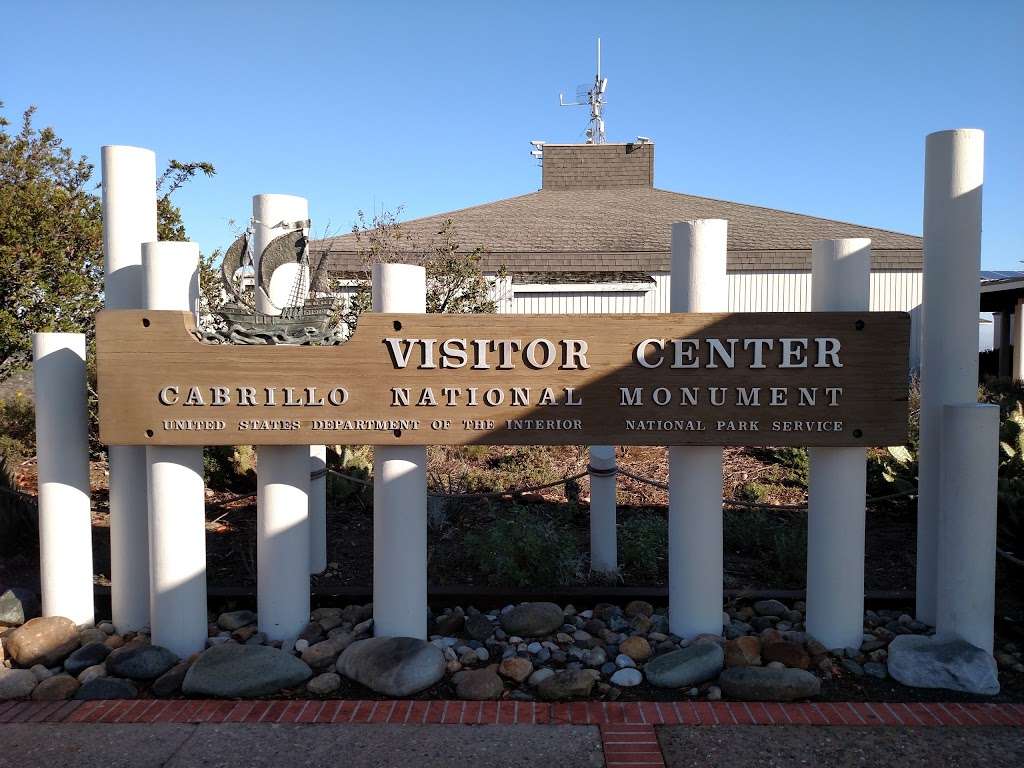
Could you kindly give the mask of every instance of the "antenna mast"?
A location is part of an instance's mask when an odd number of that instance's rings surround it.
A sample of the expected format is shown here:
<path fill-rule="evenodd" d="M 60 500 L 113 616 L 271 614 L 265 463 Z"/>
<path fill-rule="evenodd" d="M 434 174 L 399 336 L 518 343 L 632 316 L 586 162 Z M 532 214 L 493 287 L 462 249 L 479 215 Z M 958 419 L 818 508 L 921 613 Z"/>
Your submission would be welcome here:
<path fill-rule="evenodd" d="M 587 144 L 602 144 L 606 142 L 603 114 L 605 103 L 605 93 L 607 86 L 607 78 L 601 78 L 601 39 L 597 37 L 597 72 L 592 86 L 581 85 L 577 89 L 577 102 L 565 102 L 563 93 L 559 95 L 560 106 L 590 106 L 590 117 L 589 124 L 586 130 Z"/>

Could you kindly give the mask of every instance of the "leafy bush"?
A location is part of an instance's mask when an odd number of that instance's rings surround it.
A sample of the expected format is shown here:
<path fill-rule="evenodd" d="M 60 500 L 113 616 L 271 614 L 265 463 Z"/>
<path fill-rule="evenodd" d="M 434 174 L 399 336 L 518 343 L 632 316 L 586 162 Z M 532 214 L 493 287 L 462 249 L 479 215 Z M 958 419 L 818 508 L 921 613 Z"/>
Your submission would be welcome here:
<path fill-rule="evenodd" d="M 0 401 L 0 457 L 6 456 L 10 463 L 15 463 L 29 457 L 35 450 L 35 422 L 34 405 L 30 398 L 18 392 L 13 397 Z"/>
<path fill-rule="evenodd" d="M 38 520 L 37 507 L 30 499 L 19 493 L 13 474 L 4 455 L 0 453 L 0 555 L 9 556 L 35 546 L 38 530 Z"/>
<path fill-rule="evenodd" d="M 252 446 L 241 445 L 237 446 L 207 446 L 203 452 L 204 477 L 207 487 L 217 489 L 250 490 L 256 486 L 256 452 Z"/>
<path fill-rule="evenodd" d="M 518 587 L 542 587 L 563 585 L 580 582 L 582 575 L 582 561 L 574 534 L 570 527 L 564 522 L 516 505 L 506 514 L 490 523 L 468 533 L 464 545 L 465 555 L 491 584 Z"/>
<path fill-rule="evenodd" d="M 745 482 L 736 487 L 734 492 L 734 496 L 737 500 L 754 503 L 767 499 L 770 487 L 764 484 L 757 482 Z"/>
<path fill-rule="evenodd" d="M 645 580 L 657 579 L 661 572 L 662 563 L 666 562 L 668 545 L 667 522 L 663 516 L 654 514 L 646 514 L 630 518 L 622 524 L 619 534 L 619 547 L 622 569 L 633 578 Z"/>

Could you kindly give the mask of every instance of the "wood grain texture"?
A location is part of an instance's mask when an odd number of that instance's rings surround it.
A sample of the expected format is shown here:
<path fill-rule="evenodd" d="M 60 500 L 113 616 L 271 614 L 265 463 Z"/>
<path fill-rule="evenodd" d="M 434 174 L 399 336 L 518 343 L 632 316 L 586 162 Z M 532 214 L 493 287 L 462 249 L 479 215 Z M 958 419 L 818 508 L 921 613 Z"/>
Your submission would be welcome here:
<path fill-rule="evenodd" d="M 101 440 L 108 444 L 540 444 L 874 446 L 902 443 L 907 437 L 909 316 L 904 313 L 755 313 L 632 315 L 417 315 L 363 314 L 356 335 L 341 347 L 205 345 L 191 336 L 192 320 L 188 312 L 104 311 L 97 318 L 97 342 Z M 501 371 L 499 353 L 487 346 L 487 368 L 473 369 L 473 339 L 551 340 L 557 360 L 547 368 L 529 367 L 521 350 L 508 357 L 511 368 Z M 698 351 L 697 368 L 671 368 L 675 348 L 667 341 L 664 366 L 645 369 L 634 357 L 637 344 L 646 339 L 686 339 Z M 397 368 L 385 339 L 391 338 L 400 358 L 412 339 L 437 339 L 433 369 L 417 368 L 424 346 L 415 342 L 407 368 Z M 809 368 L 780 368 L 782 339 L 809 339 Z M 466 367 L 440 368 L 440 345 L 446 339 L 466 339 L 470 354 Z M 815 339 L 837 338 L 841 367 L 816 367 Z M 585 367 L 563 368 L 564 340 L 586 341 Z M 707 339 L 736 340 L 733 368 L 726 367 L 721 355 L 711 356 Z M 752 368 L 755 347 L 744 348 L 745 339 L 774 339 L 773 348 L 764 350 L 764 368 Z M 758 405 L 738 405 L 739 390 L 758 388 Z M 643 405 L 623 405 L 623 387 L 633 396 L 639 387 Z M 409 388 L 409 405 L 395 405 L 394 388 Z M 785 393 L 785 404 L 770 405 L 773 386 Z M 558 401 L 556 405 L 539 404 L 546 387 Z M 687 404 L 680 394 L 681 387 L 695 394 L 698 404 Z M 842 388 L 836 405 L 829 405 L 828 388 Z M 428 388 L 437 405 L 417 405 Z M 290 387 L 292 403 L 324 399 L 324 405 L 286 404 Z M 543 363 L 545 344 L 536 346 L 534 360 Z M 839 425 L 835 431 L 818 431 L 821 424 Z M 722 406 L 711 405 L 712 395 L 724 397 Z M 267 403 L 266 387 L 274 389 L 273 404 Z M 468 404 L 472 387 L 478 404 Z M 653 348 L 645 359 L 655 361 Z"/>

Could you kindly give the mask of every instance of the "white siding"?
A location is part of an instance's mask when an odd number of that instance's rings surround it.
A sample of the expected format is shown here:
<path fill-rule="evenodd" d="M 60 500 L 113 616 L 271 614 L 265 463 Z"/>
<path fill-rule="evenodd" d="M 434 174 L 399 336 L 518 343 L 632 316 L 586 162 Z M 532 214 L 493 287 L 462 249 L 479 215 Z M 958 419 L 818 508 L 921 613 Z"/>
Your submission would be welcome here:
<path fill-rule="evenodd" d="M 496 282 L 494 292 L 500 313 L 527 314 L 639 313 L 670 312 L 670 274 L 657 272 L 653 277 L 655 282 L 649 291 L 637 291 L 632 285 L 617 291 L 607 284 L 601 286 L 601 290 L 580 290 L 575 285 L 569 291 L 556 284 L 542 288 L 533 284 L 528 291 L 519 290 L 508 278 Z M 728 274 L 729 312 L 810 311 L 811 274 L 807 272 L 737 272 Z M 919 322 L 922 286 L 922 273 L 918 271 L 878 271 L 871 274 L 871 311 L 905 311 L 911 313 L 912 323 L 910 366 L 916 369 L 919 364 Z"/>

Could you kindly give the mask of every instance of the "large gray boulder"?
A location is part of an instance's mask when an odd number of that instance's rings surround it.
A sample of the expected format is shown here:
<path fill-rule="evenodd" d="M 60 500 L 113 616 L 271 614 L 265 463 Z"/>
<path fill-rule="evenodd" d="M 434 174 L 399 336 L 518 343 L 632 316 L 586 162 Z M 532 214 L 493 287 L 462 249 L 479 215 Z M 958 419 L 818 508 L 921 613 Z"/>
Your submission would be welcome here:
<path fill-rule="evenodd" d="M 697 643 L 686 648 L 657 656 L 645 665 L 644 672 L 649 683 L 657 687 L 666 688 L 678 688 L 692 686 L 714 678 L 720 673 L 724 665 L 724 651 L 717 643 Z"/>
<path fill-rule="evenodd" d="M 558 630 L 564 622 L 564 613 L 561 607 L 554 603 L 546 602 L 534 602 L 521 604 L 502 614 L 500 618 L 502 627 L 508 634 L 523 637 L 537 637 L 550 634 Z"/>
<path fill-rule="evenodd" d="M 8 669 L 0 666 L 0 701 L 11 699 L 26 698 L 33 692 L 39 681 L 31 670 L 25 669 Z"/>
<path fill-rule="evenodd" d="M 131 680 L 111 677 L 100 677 L 89 681 L 77 689 L 72 697 L 77 700 L 94 700 L 133 699 L 138 695 L 138 689 Z"/>
<path fill-rule="evenodd" d="M 79 646 L 78 628 L 72 620 L 64 617 L 51 616 L 35 618 L 6 634 L 3 639 L 5 650 L 19 666 L 30 667 L 39 664 L 49 667 L 58 665 Z"/>
<path fill-rule="evenodd" d="M 408 696 L 433 686 L 444 677 L 446 663 L 442 651 L 434 645 L 420 639 L 401 637 L 378 637 L 358 641 L 348 646 L 338 659 L 336 667 L 339 673 L 379 693 L 394 697 Z"/>
<path fill-rule="evenodd" d="M 1000 689 L 996 660 L 987 652 L 960 639 L 947 639 L 909 634 L 896 636 L 888 647 L 888 672 L 897 681 L 910 687 L 946 689 L 984 695 L 996 695 Z"/>
<path fill-rule="evenodd" d="M 808 671 L 792 668 L 732 667 L 722 672 L 718 682 L 723 694 L 728 698 L 739 700 L 756 701 L 789 701 L 814 697 L 820 693 L 820 679 Z"/>
<path fill-rule="evenodd" d="M 202 653 L 189 669 L 182 685 L 184 695 L 231 698 L 264 696 L 302 684 L 312 676 L 311 668 L 299 659 L 279 649 L 269 646 L 225 643 L 213 646 Z"/>

